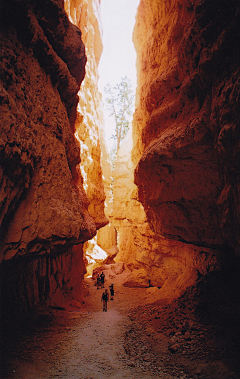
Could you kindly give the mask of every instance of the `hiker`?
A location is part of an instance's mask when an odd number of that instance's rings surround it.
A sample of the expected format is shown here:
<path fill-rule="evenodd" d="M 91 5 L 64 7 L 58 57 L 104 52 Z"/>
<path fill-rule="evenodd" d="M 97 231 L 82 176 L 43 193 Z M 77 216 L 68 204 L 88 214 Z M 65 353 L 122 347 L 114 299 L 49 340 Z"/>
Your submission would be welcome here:
<path fill-rule="evenodd" d="M 107 304 L 109 297 L 108 291 L 109 290 L 105 289 L 105 292 L 102 293 L 102 296 L 101 301 L 103 301 L 103 311 L 107 312 Z"/>
<path fill-rule="evenodd" d="M 99 273 L 97 275 L 97 289 L 99 289 L 100 285 L 100 281 L 101 281 Z"/>
<path fill-rule="evenodd" d="M 113 296 L 114 298 L 114 294 L 113 283 L 109 286 L 110 290 L 110 294 L 111 296 L 110 300 L 114 300 Z"/>
<path fill-rule="evenodd" d="M 101 282 L 101 288 L 105 288 L 104 287 L 105 276 L 103 272 L 102 272 L 100 276 Z"/>

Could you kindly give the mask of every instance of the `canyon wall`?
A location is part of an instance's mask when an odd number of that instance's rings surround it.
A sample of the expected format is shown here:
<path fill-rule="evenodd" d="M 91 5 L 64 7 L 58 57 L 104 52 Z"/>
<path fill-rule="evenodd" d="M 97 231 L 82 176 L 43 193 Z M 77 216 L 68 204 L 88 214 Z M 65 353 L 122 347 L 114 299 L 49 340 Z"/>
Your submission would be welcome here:
<path fill-rule="evenodd" d="M 102 102 L 101 95 L 98 90 L 98 65 L 102 51 L 102 34 L 100 16 L 100 4 L 98 0 L 89 0 L 73 1 L 65 0 L 65 8 L 71 20 L 82 32 L 82 40 L 85 46 L 87 61 L 85 69 L 86 73 L 81 86 L 81 90 L 79 94 L 79 102 L 77 108 L 77 118 L 75 124 L 76 133 L 75 134 L 80 143 L 81 151 L 81 161 L 80 165 L 83 179 L 83 185 L 89 200 L 88 210 L 98 229 L 109 223 L 104 213 L 104 204 L 106 196 L 104 190 L 104 184 L 102 178 L 104 169 L 108 170 L 109 161 L 106 155 L 102 157 L 102 147 L 104 150 L 104 122 L 102 110 Z M 102 164 L 104 164 L 104 168 L 102 170 Z"/>
<path fill-rule="evenodd" d="M 154 292 L 154 296 L 153 300 L 159 297 L 168 299 L 169 300 L 178 297 L 186 288 L 195 284 L 199 277 L 202 277 L 211 271 L 220 269 L 216 253 L 213 249 L 186 244 L 182 242 L 168 239 L 158 234 L 151 229 L 144 209 L 142 205 L 138 200 L 138 190 L 134 182 L 134 165 L 132 161 L 131 156 L 133 145 L 132 134 L 132 130 L 130 129 L 118 152 L 114 172 L 113 171 L 114 180 L 113 193 L 114 197 L 112 221 L 118 232 L 118 242 L 119 252 L 114 261 L 125 263 L 130 272 L 125 281 L 124 285 L 130 287 L 158 287 L 161 291 Z"/>
<path fill-rule="evenodd" d="M 99 187 L 85 190 L 84 172 L 80 164 L 80 146 L 82 142 L 79 136 L 78 119 L 83 119 L 78 107 L 87 108 L 89 92 L 87 85 L 78 92 L 85 75 L 86 55 L 80 29 L 70 22 L 62 1 L 49 0 L 44 2 L 12 0 L 8 2 L 1 2 L 0 38 L 1 52 L 1 100 L 0 173 L 1 183 L 0 214 L 1 220 L 0 225 L 1 241 L 0 239 L 1 308 L 10 309 L 16 307 L 19 312 L 44 304 L 61 306 L 74 300 L 81 301 L 83 295 L 82 280 L 85 270 L 83 259 L 83 243 L 94 236 L 98 228 L 108 223 L 103 211 L 104 199 L 98 142 L 94 136 L 92 149 L 98 163 L 89 167 L 99 179 Z M 86 19 L 86 10 L 80 8 L 79 18 Z M 100 59 L 101 48 L 95 47 L 96 60 Z M 83 105 L 78 105 L 80 96 Z M 84 148 L 81 149 L 84 162 Z M 94 2 L 89 1 L 92 8 Z M 99 115 L 93 114 L 93 118 Z"/>
<path fill-rule="evenodd" d="M 124 284 L 130 286 L 155 286 L 161 288 L 160 296 L 168 298 L 178 297 L 186 288 L 191 286 L 209 272 L 221 269 L 222 262 L 230 261 L 239 248 L 239 120 L 239 4 L 235 1 L 216 3 L 205 1 L 179 1 L 141 0 L 138 8 L 133 38 L 137 54 L 137 76 L 136 109 L 133 120 L 132 143 L 130 135 L 123 143 L 118 155 L 114 177 L 114 224 L 118 230 L 119 250 L 116 260 L 125 262 L 132 272 Z"/>
<path fill-rule="evenodd" d="M 81 150 L 81 169 L 84 182 L 84 187 L 90 203 L 88 207 L 89 214 L 94 218 L 98 230 L 97 235 L 92 241 L 89 241 L 84 244 L 84 254 L 86 255 L 88 262 L 92 264 L 94 260 L 103 261 L 107 256 L 100 250 L 103 249 L 111 254 L 113 242 L 112 232 L 112 227 L 108 223 L 108 218 L 111 212 L 111 166 L 109 154 L 106 147 L 104 125 L 104 118 L 102 110 L 102 96 L 98 90 L 98 66 L 102 50 L 102 32 L 100 14 L 100 2 L 96 0 L 82 0 L 73 1 L 65 0 L 65 8 L 72 22 L 79 27 L 82 32 L 82 41 L 84 42 L 87 60 L 85 77 L 81 86 L 81 90 L 79 102 L 77 109 L 77 119 L 75 125 L 77 138 L 80 142 Z"/>
<path fill-rule="evenodd" d="M 139 198 L 144 206 L 150 226 L 157 234 L 190 244 L 218 249 L 239 250 L 239 100 L 239 61 L 240 57 L 239 50 L 239 2 L 233 0 L 228 2 L 190 1 L 154 1 L 142 0 L 138 9 L 137 20 L 134 33 L 134 41 L 137 52 L 138 84 L 136 108 L 133 131 L 134 139 L 133 161 L 136 165 L 135 180 L 139 190 Z"/>

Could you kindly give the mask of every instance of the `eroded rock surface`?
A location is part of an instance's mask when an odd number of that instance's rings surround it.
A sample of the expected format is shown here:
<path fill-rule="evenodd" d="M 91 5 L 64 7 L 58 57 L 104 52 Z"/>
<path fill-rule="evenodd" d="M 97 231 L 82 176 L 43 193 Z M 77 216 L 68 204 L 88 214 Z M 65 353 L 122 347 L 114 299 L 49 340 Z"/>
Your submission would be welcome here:
<path fill-rule="evenodd" d="M 157 1 L 140 0 L 134 38 L 137 53 L 138 83 L 136 106 L 133 124 L 133 144 L 132 159 L 135 170 L 135 183 L 138 188 L 138 194 L 133 185 L 130 154 L 121 155 L 116 165 L 115 178 L 115 187 L 117 203 L 114 218 L 119 233 L 120 249 L 119 256 L 133 272 L 124 279 L 124 287 L 146 287 L 147 298 L 151 304 L 135 309 L 130 316 L 134 323 L 126 334 L 125 347 L 132 367 L 144 367 L 145 362 L 154 372 L 159 362 L 164 362 L 164 369 L 171 367 L 173 376 L 181 366 L 179 377 L 186 378 L 189 374 L 195 378 L 227 378 L 239 376 L 238 350 L 239 327 L 239 260 L 235 253 L 239 251 L 239 200 L 238 194 L 239 180 L 238 154 L 239 150 L 239 62 L 239 3 L 235 1 L 228 2 L 190 1 Z M 133 199 L 142 203 L 146 213 L 145 218 L 140 206 L 132 207 Z"/>
<path fill-rule="evenodd" d="M 239 161 L 239 77 L 239 3 L 235 1 L 216 3 L 206 1 L 196 2 L 174 0 L 161 2 L 157 0 L 152 2 L 142 0 L 138 9 L 134 40 L 138 56 L 137 60 L 138 74 L 137 107 L 133 124 L 134 146 L 133 159 L 137 166 L 135 173 L 135 182 L 139 189 L 139 198 L 143 205 L 152 228 L 158 234 L 192 244 L 211 247 L 230 246 L 237 250 L 239 245 L 239 197 L 238 193 Z"/>
<path fill-rule="evenodd" d="M 88 212 L 95 221 L 98 231 L 94 241 L 85 244 L 84 249 L 85 254 L 88 260 L 92 264 L 94 260 L 101 261 L 103 256 L 102 251 L 99 255 L 95 254 L 98 250 L 104 249 L 107 253 L 112 254 L 116 251 L 113 226 L 108 224 L 108 218 L 111 211 L 111 167 L 109 153 L 106 147 L 104 127 L 104 119 L 102 109 L 102 96 L 98 89 L 98 66 L 102 50 L 102 32 L 100 16 L 100 5 L 99 1 L 86 0 L 76 1 L 65 1 L 65 7 L 71 19 L 82 31 L 82 39 L 85 45 L 87 58 L 86 73 L 84 80 L 81 86 L 80 99 L 77 110 L 77 119 L 75 124 L 77 137 L 80 142 L 81 148 L 81 170 L 83 177 L 84 185 L 89 201 Z"/>
<path fill-rule="evenodd" d="M 83 178 L 83 184 L 89 200 L 88 212 L 94 220 L 98 230 L 109 222 L 104 213 L 104 203 L 106 196 L 104 190 L 103 175 L 101 153 L 101 145 L 104 144 L 103 127 L 104 122 L 103 118 L 102 109 L 101 95 L 98 90 L 98 64 L 102 51 L 100 11 L 100 6 L 99 1 L 85 0 L 75 2 L 65 1 L 65 7 L 69 14 L 72 21 L 79 27 L 82 32 L 82 39 L 85 45 L 87 60 L 85 77 L 81 86 L 81 90 L 79 94 L 79 101 L 77 109 L 77 119 L 75 124 L 76 132 L 76 136 L 80 143 L 81 149 L 81 170 Z"/>
<path fill-rule="evenodd" d="M 131 270 L 125 281 L 124 285 L 130 287 L 156 287 L 150 291 L 153 299 L 160 297 L 170 299 L 177 298 L 188 287 L 192 286 L 200 277 L 213 270 L 219 269 L 219 265 L 216 253 L 213 249 L 186 244 L 182 242 L 168 239 L 158 234 L 152 230 L 148 222 L 146 214 L 142 205 L 137 199 L 137 186 L 133 183 L 134 177 L 134 166 L 131 159 L 132 143 L 132 131 L 130 130 L 126 138 L 119 149 L 113 174 L 114 178 L 113 194 L 114 198 L 112 221 L 118 232 L 118 242 L 119 252 L 114 260 L 120 262 L 125 262 L 126 266 Z"/>
<path fill-rule="evenodd" d="M 4 262 L 4 276 L 2 282 L 2 299 L 8 299 L 17 305 L 16 297 L 21 298 L 24 310 L 45 302 L 61 306 L 65 306 L 67 290 L 73 286 L 79 290 L 76 299 L 80 300 L 82 296 L 82 278 L 85 271 L 81 244 L 95 235 L 98 228 L 107 222 L 103 212 L 103 205 L 100 206 L 100 216 L 89 210 L 91 203 L 84 190 L 80 165 L 80 142 L 75 136 L 75 123 L 77 116 L 78 92 L 85 73 L 86 56 L 80 29 L 68 20 L 63 1 L 13 1 L 1 3 L 0 38 L 1 60 L 1 96 L 0 175 L 1 185 L 0 210 L 1 224 L 0 261 L 12 260 L 12 263 Z M 6 277 L 12 275 L 22 284 L 17 291 L 15 286 L 7 285 Z M 101 196 L 99 203 L 103 203 L 103 187 L 100 180 Z M 75 268 L 78 268 L 79 275 L 73 274 Z M 42 270 L 35 269 L 41 262 Z M 69 299 L 73 298 L 69 291 Z M 102 176 L 99 170 L 98 177 Z M 94 210 L 98 207 L 96 203 Z"/>
<path fill-rule="evenodd" d="M 2 187 L 1 212 L 2 220 L 1 258 L 8 258 L 12 256 L 32 252 L 46 251 L 44 244 L 48 245 L 58 240 L 68 240 L 72 242 L 84 241 L 95 233 L 95 225 L 87 213 L 87 200 L 81 187 L 79 171 L 80 154 L 79 145 L 74 136 L 73 116 L 78 99 L 77 94 L 83 76 L 86 59 L 80 31 L 70 23 L 63 9 L 57 3 L 49 2 L 49 9 L 43 6 L 24 3 L 7 15 L 1 31 L 2 70 L 1 135 L 1 169 Z M 17 8 L 23 18 L 18 22 L 14 18 L 17 14 Z M 54 14 L 59 25 L 53 32 Z M 47 20 L 45 15 L 51 11 L 54 13 Z M 76 68 L 74 65 L 78 65 L 80 70 L 75 74 Z M 73 52 L 68 55 L 69 48 Z M 75 61 L 70 58 L 72 53 Z"/>

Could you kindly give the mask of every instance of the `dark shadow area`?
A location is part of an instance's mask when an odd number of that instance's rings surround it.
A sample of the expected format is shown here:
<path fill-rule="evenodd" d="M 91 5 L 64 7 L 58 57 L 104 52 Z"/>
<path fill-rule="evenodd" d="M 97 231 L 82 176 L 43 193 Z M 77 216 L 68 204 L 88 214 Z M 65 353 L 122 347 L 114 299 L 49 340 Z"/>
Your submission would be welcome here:
<path fill-rule="evenodd" d="M 222 271 L 211 272 L 204 277 L 200 278 L 194 287 L 188 289 L 179 299 L 172 302 L 160 301 L 153 304 L 137 308 L 129 315 L 134 324 L 132 328 L 126 335 L 125 342 L 126 350 L 130 357 L 140 353 L 134 341 L 138 340 L 140 346 L 148 346 L 146 354 L 151 351 L 150 365 L 156 365 L 160 358 L 161 363 L 174 375 L 175 371 L 183 370 L 187 377 L 206 379 L 235 379 L 240 378 L 240 348 L 239 344 L 240 336 L 240 304 L 239 300 L 240 286 L 239 270 L 240 266 L 239 258 L 233 258 L 230 253 L 227 260 L 222 263 Z M 154 334 L 148 335 L 144 332 L 149 327 L 153 328 Z M 163 349 L 163 340 L 167 349 Z M 142 355 L 143 362 L 147 359 Z"/>

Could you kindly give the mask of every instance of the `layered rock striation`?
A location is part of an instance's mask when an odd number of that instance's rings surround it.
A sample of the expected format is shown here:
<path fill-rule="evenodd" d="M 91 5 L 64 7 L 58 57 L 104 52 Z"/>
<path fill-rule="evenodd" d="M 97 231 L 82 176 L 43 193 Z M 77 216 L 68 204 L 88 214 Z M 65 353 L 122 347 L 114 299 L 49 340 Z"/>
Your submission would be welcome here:
<path fill-rule="evenodd" d="M 135 180 L 139 190 L 139 198 L 143 205 L 152 229 L 159 235 L 191 244 L 220 249 L 227 247 L 239 251 L 239 90 L 239 34 L 239 5 L 238 1 L 220 2 L 198 1 L 152 1 L 142 0 L 139 5 L 134 35 L 134 41 L 137 52 L 138 84 L 136 106 L 133 127 L 134 145 L 133 160 L 136 165 Z"/>

